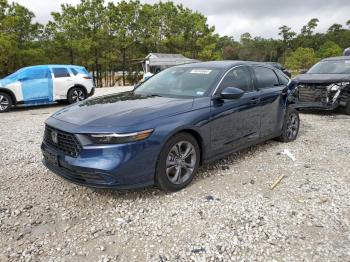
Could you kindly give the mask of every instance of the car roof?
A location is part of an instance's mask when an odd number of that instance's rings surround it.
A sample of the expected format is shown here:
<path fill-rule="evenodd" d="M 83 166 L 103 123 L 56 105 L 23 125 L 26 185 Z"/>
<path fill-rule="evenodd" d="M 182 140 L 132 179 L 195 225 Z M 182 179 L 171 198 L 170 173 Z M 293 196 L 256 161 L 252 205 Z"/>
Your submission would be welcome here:
<path fill-rule="evenodd" d="M 258 65 L 268 67 L 272 69 L 276 69 L 274 67 L 270 65 L 263 62 L 246 61 L 232 60 L 224 60 L 222 61 L 211 61 L 205 62 L 193 63 L 182 65 L 179 66 L 184 67 L 193 67 L 212 68 L 216 68 L 220 69 L 227 70 L 231 68 L 236 66 L 247 65 L 247 66 Z"/>
<path fill-rule="evenodd" d="M 281 65 L 281 63 L 277 62 L 264 62 L 262 63 L 274 65 L 279 64 Z"/>
<path fill-rule="evenodd" d="M 336 57 L 331 57 L 320 60 L 322 61 L 339 61 L 346 60 L 350 60 L 350 56 L 340 56 Z"/>
<path fill-rule="evenodd" d="M 63 68 L 61 67 L 67 68 L 65 67 L 74 68 L 84 68 L 83 66 L 73 65 L 51 64 L 47 64 L 49 65 L 37 65 L 25 67 L 22 69 L 29 69 L 42 68 L 46 67 L 55 68 Z"/>

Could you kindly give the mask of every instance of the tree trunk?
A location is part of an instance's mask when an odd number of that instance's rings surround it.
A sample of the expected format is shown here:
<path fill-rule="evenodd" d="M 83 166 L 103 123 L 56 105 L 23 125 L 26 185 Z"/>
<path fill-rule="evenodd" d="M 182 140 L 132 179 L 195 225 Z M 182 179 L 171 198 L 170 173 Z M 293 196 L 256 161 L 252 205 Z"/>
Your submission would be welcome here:
<path fill-rule="evenodd" d="M 92 73 L 94 82 L 96 87 L 98 87 L 97 83 L 96 70 L 95 65 L 93 65 L 92 68 L 93 68 L 93 72 Z"/>
<path fill-rule="evenodd" d="M 74 62 L 74 55 L 73 50 L 71 47 L 69 51 L 70 51 L 70 62 L 73 66 Z"/>
<path fill-rule="evenodd" d="M 126 50 L 124 47 L 122 50 L 122 62 L 123 78 L 123 85 L 124 87 L 126 83 L 125 82 L 126 78 L 125 80 L 126 63 Z"/>
<path fill-rule="evenodd" d="M 98 52 L 96 46 L 94 50 L 95 58 L 95 62 L 96 78 L 96 83 L 97 87 L 100 87 L 100 76 L 99 72 L 98 59 Z"/>

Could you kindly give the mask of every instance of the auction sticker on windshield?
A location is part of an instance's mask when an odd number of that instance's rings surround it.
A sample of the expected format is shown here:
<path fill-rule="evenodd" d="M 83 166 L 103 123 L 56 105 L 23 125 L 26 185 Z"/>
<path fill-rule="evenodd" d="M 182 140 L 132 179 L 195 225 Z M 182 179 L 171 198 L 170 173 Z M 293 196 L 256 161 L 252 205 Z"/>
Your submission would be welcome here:
<path fill-rule="evenodd" d="M 189 73 L 194 74 L 210 74 L 212 71 L 213 70 L 203 69 L 194 69 Z"/>

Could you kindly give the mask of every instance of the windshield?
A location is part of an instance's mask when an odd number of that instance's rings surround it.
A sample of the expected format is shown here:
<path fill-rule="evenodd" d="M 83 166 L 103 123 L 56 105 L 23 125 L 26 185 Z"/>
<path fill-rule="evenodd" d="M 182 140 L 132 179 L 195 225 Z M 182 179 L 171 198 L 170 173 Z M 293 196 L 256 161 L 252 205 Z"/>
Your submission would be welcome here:
<path fill-rule="evenodd" d="M 191 97 L 199 97 L 204 96 L 210 92 L 214 83 L 217 79 L 221 71 L 219 69 L 215 68 L 181 67 L 175 67 L 167 69 L 161 72 L 149 79 L 141 85 L 135 90 L 135 94 L 146 95 L 172 96 Z"/>
<path fill-rule="evenodd" d="M 13 80 L 17 79 L 18 75 L 24 71 L 25 71 L 25 68 L 23 68 L 5 77 L 4 79 L 9 79 Z"/>
<path fill-rule="evenodd" d="M 339 60 L 337 61 L 328 61 L 320 62 L 313 66 L 308 72 L 308 73 L 313 74 L 350 74 L 350 60 Z"/>

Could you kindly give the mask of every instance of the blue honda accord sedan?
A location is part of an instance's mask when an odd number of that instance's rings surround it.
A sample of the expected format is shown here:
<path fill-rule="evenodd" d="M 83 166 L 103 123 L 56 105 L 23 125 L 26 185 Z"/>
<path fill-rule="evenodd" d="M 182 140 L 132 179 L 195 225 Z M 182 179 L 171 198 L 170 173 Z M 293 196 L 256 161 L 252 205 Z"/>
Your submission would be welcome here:
<path fill-rule="evenodd" d="M 293 82 L 279 70 L 263 63 L 235 61 L 220 61 L 199 63 L 177 66 L 163 71 L 144 82 L 133 91 L 90 99 L 64 108 L 47 119 L 44 137 L 42 145 L 43 161 L 46 167 L 58 175 L 72 182 L 90 187 L 126 189 L 155 185 L 166 191 L 175 191 L 186 187 L 192 180 L 200 165 L 269 139 L 276 138 L 283 142 L 288 142 L 296 139 L 299 129 L 299 114 L 290 104 L 289 94 L 293 92 Z"/>

